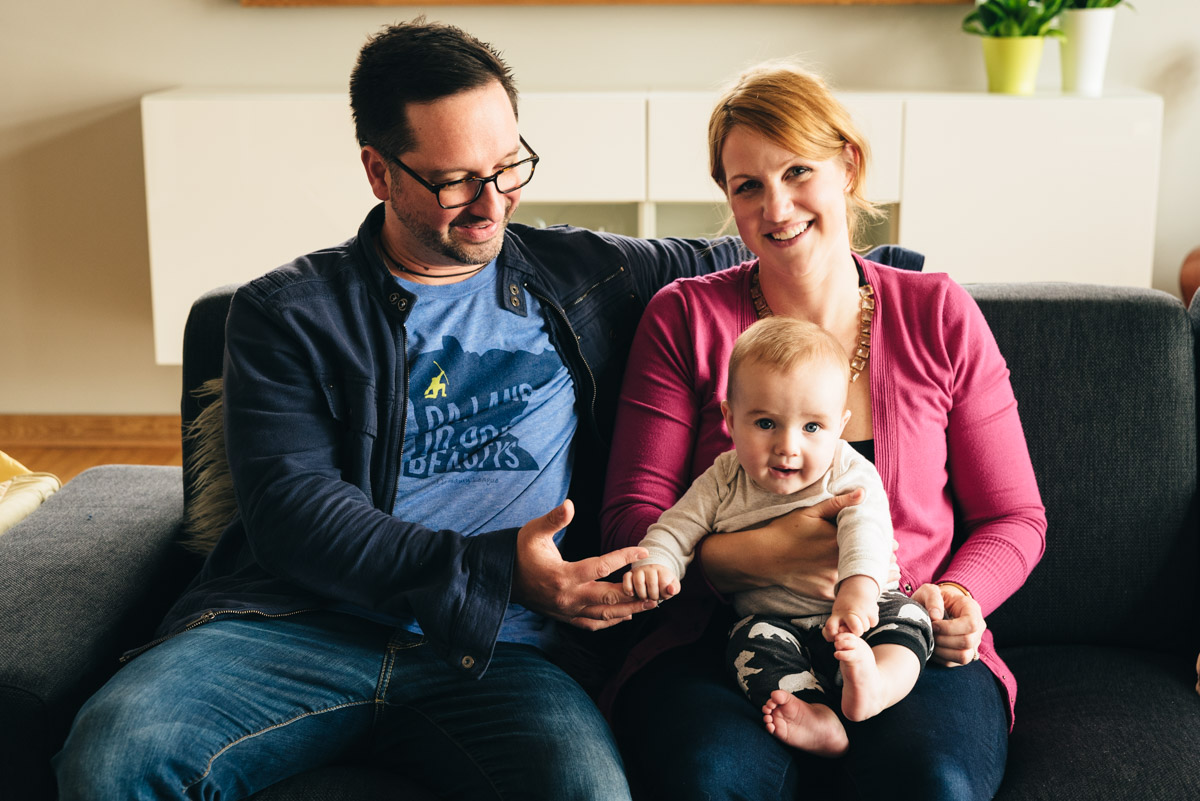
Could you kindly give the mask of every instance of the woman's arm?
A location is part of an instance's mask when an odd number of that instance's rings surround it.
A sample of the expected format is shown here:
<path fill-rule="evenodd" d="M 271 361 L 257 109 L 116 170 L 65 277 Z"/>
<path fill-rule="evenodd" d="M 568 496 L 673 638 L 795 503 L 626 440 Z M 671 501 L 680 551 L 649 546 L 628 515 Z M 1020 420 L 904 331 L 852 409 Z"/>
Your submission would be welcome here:
<path fill-rule="evenodd" d="M 617 409 L 613 443 L 609 461 L 601 517 L 603 551 L 637 545 L 654 522 L 683 495 L 692 478 L 691 462 L 697 438 L 700 414 L 692 338 L 686 324 L 688 312 L 686 301 L 676 285 L 669 285 L 650 301 L 635 333 Z"/>
<path fill-rule="evenodd" d="M 946 340 L 953 371 L 952 404 L 947 425 L 949 476 L 963 526 L 969 534 L 936 582 L 952 582 L 967 590 L 986 617 L 1023 584 L 1045 550 L 1046 518 L 1009 378 L 1008 369 L 981 311 L 966 291 L 954 284 L 946 300 Z"/>

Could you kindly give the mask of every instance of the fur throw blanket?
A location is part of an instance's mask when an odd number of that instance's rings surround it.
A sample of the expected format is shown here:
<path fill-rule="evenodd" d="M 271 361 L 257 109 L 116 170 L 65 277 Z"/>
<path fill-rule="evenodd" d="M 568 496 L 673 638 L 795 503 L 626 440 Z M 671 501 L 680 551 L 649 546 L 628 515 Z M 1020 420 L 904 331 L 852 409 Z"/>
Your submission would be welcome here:
<path fill-rule="evenodd" d="M 193 395 L 201 401 L 209 399 L 195 419 L 189 425 L 183 435 L 194 445 L 187 469 L 193 477 L 194 493 L 185 512 L 183 546 L 197 553 L 206 554 L 212 550 L 221 534 L 236 514 L 237 508 L 226 454 L 223 423 L 223 379 L 215 378 L 204 383 Z"/>

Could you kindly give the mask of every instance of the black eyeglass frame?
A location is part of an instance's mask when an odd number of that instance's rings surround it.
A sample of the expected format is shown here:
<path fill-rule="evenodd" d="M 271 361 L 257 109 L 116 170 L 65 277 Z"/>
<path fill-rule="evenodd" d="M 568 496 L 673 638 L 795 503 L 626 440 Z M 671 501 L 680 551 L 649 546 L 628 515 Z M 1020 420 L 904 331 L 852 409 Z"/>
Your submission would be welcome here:
<path fill-rule="evenodd" d="M 501 194 L 509 194 L 527 185 L 533 178 L 540 158 L 527 143 L 522 136 L 518 136 L 520 143 L 529 152 L 530 156 L 505 167 L 488 177 L 470 177 L 437 184 L 430 183 L 395 156 L 380 151 L 387 159 L 393 162 L 434 195 L 440 207 L 447 210 L 465 207 L 478 200 L 486 184 L 492 183 Z M 476 191 L 471 199 L 462 203 L 447 205 L 443 203 L 440 194 L 443 189 L 470 182 L 476 183 Z M 507 190 L 499 189 L 498 179 L 502 174 L 529 162 L 531 166 L 530 177 L 517 186 Z"/>

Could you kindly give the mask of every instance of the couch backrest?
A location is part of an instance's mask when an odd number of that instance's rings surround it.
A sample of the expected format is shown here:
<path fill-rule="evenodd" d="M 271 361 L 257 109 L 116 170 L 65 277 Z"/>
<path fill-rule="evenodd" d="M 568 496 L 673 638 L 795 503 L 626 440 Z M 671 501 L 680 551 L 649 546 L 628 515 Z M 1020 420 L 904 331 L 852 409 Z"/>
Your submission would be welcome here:
<path fill-rule="evenodd" d="M 1023 424 L 1048 517 L 1047 552 L 1025 585 L 988 619 L 999 646 L 1051 643 L 1112 644 L 1160 649 L 1195 648 L 1198 630 L 1197 455 L 1197 366 L 1191 320 L 1179 300 L 1156 290 L 1045 283 L 968 286 L 984 313 L 1009 366 Z"/>

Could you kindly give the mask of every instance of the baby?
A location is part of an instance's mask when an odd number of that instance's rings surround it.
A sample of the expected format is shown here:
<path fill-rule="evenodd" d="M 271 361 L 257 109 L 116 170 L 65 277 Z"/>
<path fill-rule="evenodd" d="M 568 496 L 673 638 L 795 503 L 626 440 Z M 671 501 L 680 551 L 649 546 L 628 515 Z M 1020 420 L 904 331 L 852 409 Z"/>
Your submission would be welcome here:
<path fill-rule="evenodd" d="M 908 695 L 933 649 L 932 625 L 925 609 L 886 582 L 891 560 L 893 531 L 882 481 L 871 463 L 840 437 L 852 413 L 846 408 L 850 362 L 836 339 L 817 325 L 789 317 L 769 317 L 754 324 L 738 338 L 730 358 L 727 397 L 721 407 L 733 444 L 648 531 L 640 544 L 651 553 L 624 576 L 625 589 L 643 599 L 664 600 L 675 595 L 698 542 L 709 534 L 751 529 L 794 510 L 862 487 L 863 501 L 841 511 L 837 517 L 838 581 L 834 602 L 802 596 L 778 585 L 735 593 L 732 604 L 742 619 L 732 627 L 726 663 L 745 694 L 762 709 L 767 729 L 787 744 L 821 756 L 841 756 L 849 746 L 846 730 L 831 698 L 840 691 L 840 710 L 847 720 L 860 721 L 872 717 Z"/>

